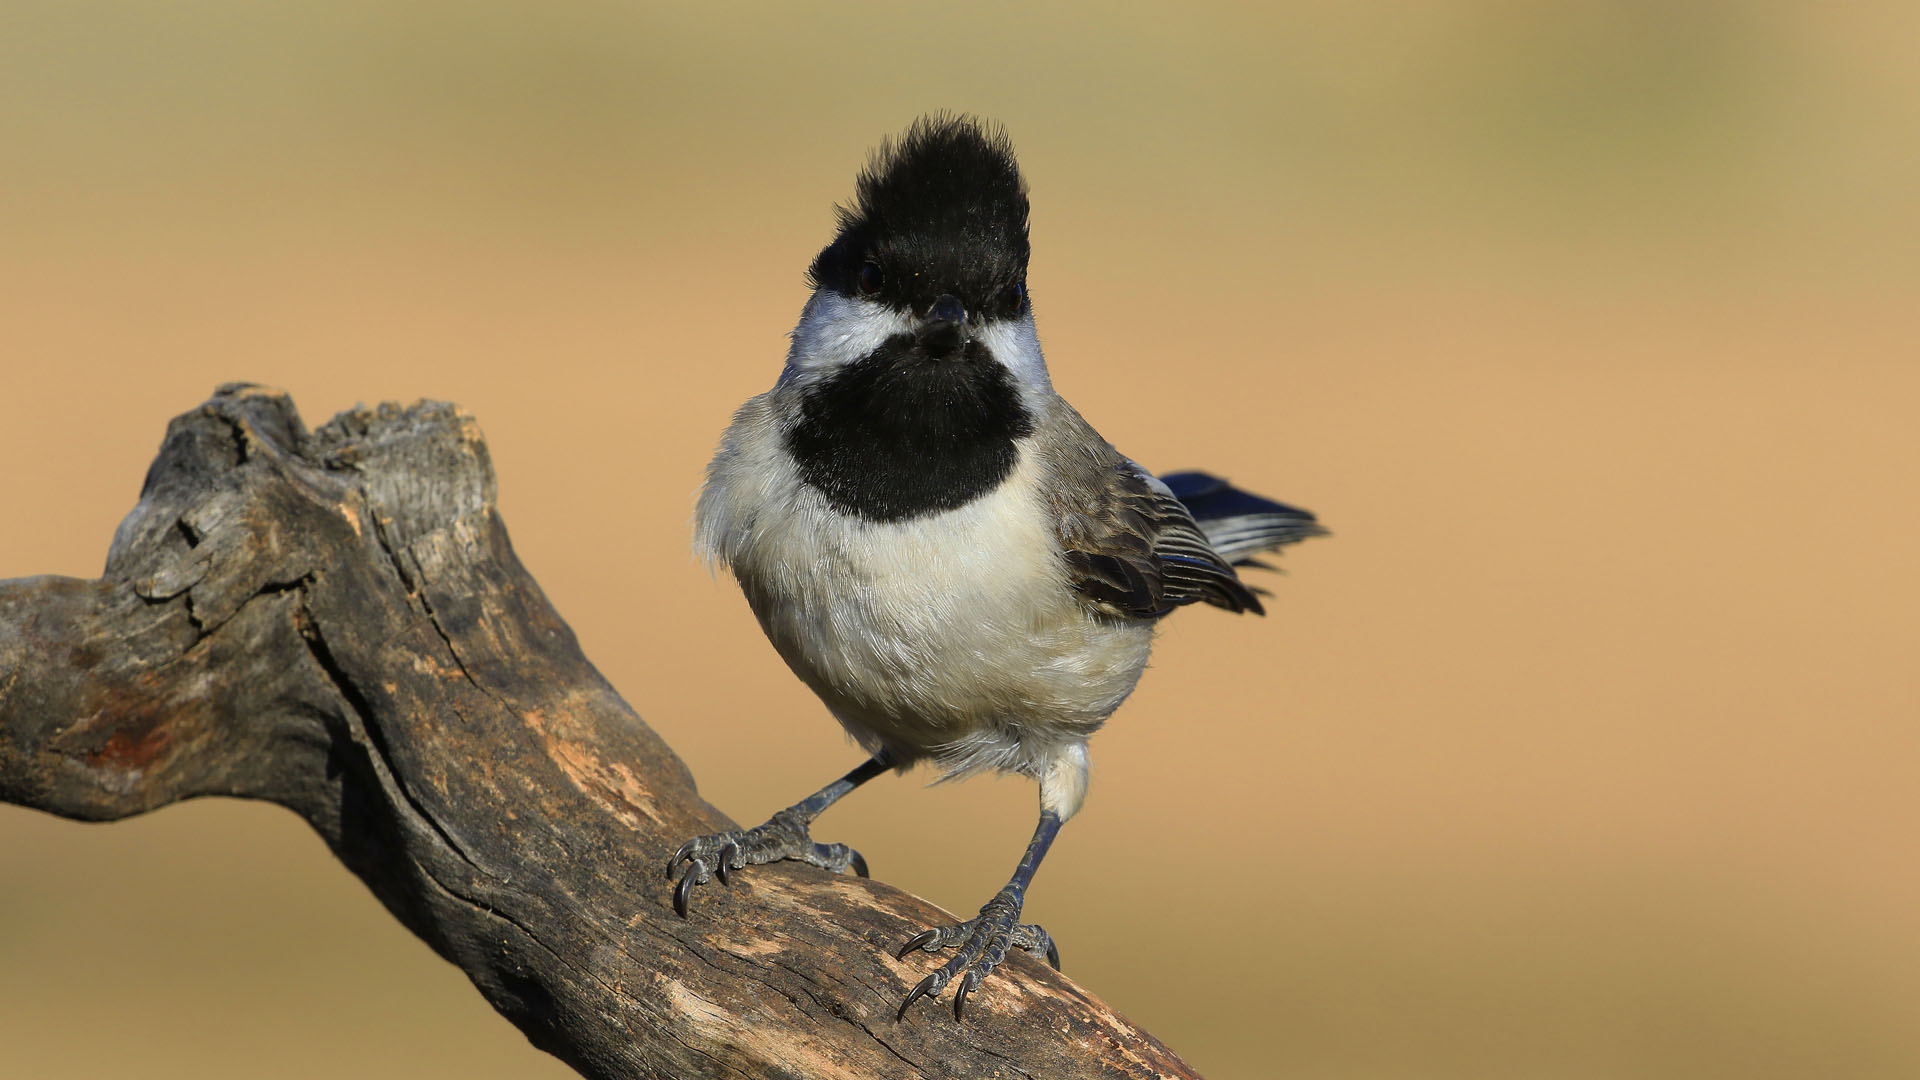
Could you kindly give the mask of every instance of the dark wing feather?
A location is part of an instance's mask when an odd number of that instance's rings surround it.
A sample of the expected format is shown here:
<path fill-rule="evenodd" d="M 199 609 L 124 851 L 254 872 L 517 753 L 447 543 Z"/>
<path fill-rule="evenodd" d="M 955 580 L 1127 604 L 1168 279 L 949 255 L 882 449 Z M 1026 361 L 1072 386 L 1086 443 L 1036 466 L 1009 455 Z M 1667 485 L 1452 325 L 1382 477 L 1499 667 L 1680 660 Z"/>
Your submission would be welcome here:
<path fill-rule="evenodd" d="M 1201 601 L 1233 611 L 1263 613 L 1257 597 L 1237 577 L 1231 565 L 1214 550 L 1190 513 L 1165 485 L 1099 439 L 1077 416 L 1072 417 L 1105 453 L 1072 460 L 1073 476 L 1058 476 L 1049 493 L 1054 503 L 1053 516 L 1073 587 L 1094 604 L 1112 614 L 1156 619 L 1183 605 Z"/>
<path fill-rule="evenodd" d="M 1251 556 L 1308 538 L 1327 534 L 1310 511 L 1239 490 L 1221 478 L 1206 473 L 1189 471 L 1168 474 L 1159 478 L 1186 507 L 1216 552 L 1234 565 L 1274 569 Z"/>

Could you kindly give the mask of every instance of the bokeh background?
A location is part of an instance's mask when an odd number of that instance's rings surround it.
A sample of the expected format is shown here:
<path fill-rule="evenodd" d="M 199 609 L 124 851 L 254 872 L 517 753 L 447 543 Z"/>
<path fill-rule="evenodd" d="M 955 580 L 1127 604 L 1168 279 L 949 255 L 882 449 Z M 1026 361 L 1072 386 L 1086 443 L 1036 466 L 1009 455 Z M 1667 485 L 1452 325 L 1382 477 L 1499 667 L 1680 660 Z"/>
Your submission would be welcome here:
<path fill-rule="evenodd" d="M 1041 874 L 1028 910 L 1061 938 L 1068 970 L 1216 1077 L 1908 1077 L 1920 1075 L 1920 569 L 1920 10 L 1905 1 L 1838 5 L 1690 2 L 849 7 L 497 2 L 6 0 L 0 34 L 0 575 L 95 574 L 168 421 L 232 378 L 289 388 L 312 424 L 358 401 L 451 398 L 489 434 L 515 544 L 595 660 L 734 817 L 756 821 L 849 766 L 856 754 L 762 639 L 737 591 L 687 554 L 691 498 L 729 410 L 774 379 L 814 254 L 869 147 L 926 109 L 971 109 L 1007 123 L 1034 188 L 1033 293 L 1057 383 L 1113 442 L 1154 467 L 1206 466 L 1320 512 L 1337 536 L 1290 551 L 1265 621 L 1194 610 L 1171 621 L 1141 690 L 1095 743 L 1096 787 Z M 0 807 L 0 1077 L 561 1077 L 452 970 L 404 932 L 289 813 L 266 806 L 209 800 L 102 827 Z M 880 875 L 965 914 L 1002 882 L 1032 827 L 1032 785 L 1011 779 L 927 789 L 913 778 L 875 783 L 822 820 L 821 836 L 857 843 Z"/>

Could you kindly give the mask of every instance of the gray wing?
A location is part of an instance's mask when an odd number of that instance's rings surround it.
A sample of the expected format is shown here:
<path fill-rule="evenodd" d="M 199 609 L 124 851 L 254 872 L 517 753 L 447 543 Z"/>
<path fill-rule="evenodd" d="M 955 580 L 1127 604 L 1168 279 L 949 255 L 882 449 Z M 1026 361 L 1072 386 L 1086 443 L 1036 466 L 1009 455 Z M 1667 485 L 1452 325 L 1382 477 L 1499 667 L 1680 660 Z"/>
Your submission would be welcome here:
<path fill-rule="evenodd" d="M 1251 557 L 1301 540 L 1328 534 L 1310 511 L 1238 489 L 1220 477 L 1197 471 L 1164 474 L 1157 477 L 1188 510 L 1216 553 L 1235 565 L 1275 569 Z"/>
<path fill-rule="evenodd" d="M 1094 605 L 1110 614 L 1156 619 L 1187 603 L 1203 602 L 1232 611 L 1264 613 L 1256 595 L 1239 580 L 1232 566 L 1214 550 L 1188 510 L 1165 484 L 1105 442 L 1077 413 L 1060 401 L 1061 416 L 1051 417 L 1042 438 L 1052 445 L 1052 517 L 1073 588 Z"/>

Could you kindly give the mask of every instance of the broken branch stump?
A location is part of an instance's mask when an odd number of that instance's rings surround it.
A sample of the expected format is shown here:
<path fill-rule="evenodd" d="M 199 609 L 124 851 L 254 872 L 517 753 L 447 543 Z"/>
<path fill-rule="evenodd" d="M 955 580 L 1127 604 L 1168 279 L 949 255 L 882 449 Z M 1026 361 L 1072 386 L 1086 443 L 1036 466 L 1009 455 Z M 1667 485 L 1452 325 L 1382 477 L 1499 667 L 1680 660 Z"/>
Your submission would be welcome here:
<path fill-rule="evenodd" d="M 489 1002 L 539 1046 L 590 1078 L 791 1077 L 1194 1077 L 1178 1057 L 1069 980 L 1017 951 L 1006 975 L 983 985 L 965 1024 L 938 1008 L 892 1013 L 925 964 L 895 962 L 890 951 L 923 926 L 955 921 L 945 911 L 889 886 L 788 862 L 759 868 L 703 899 L 690 920 L 674 916 L 661 866 L 682 839 L 734 824 L 701 799 L 685 766 L 604 680 L 514 553 L 496 508 L 493 471 L 477 424 L 443 403 L 349 411 L 309 433 L 286 395 L 235 384 L 174 422 L 97 581 L 44 577 L 0 581 L 0 800 L 79 820 L 113 820 L 202 795 L 265 799 L 298 812 L 398 919 L 469 976 Z"/>

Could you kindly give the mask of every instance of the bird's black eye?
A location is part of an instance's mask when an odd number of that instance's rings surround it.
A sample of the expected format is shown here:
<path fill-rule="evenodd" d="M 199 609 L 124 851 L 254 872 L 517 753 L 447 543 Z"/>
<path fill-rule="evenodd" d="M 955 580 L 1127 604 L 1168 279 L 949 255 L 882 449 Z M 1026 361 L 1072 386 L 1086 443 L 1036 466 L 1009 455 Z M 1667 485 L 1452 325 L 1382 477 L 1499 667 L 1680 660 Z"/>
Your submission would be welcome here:
<path fill-rule="evenodd" d="M 866 261 L 861 267 L 857 274 L 856 283 L 860 292 L 867 296 L 872 296 L 880 292 L 885 282 L 885 276 L 880 266 L 872 261 Z"/>
<path fill-rule="evenodd" d="M 1027 299 L 1027 292 L 1024 282 L 1016 282 L 1006 290 L 1003 300 L 1005 307 L 1011 312 L 1017 314 L 1024 309 Z"/>

